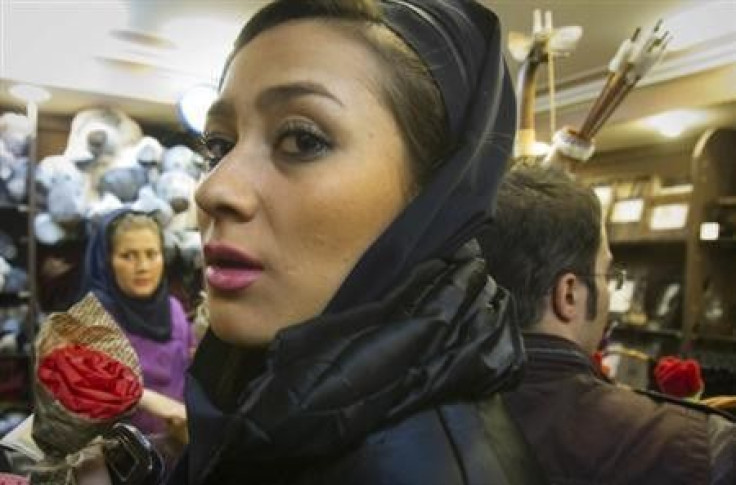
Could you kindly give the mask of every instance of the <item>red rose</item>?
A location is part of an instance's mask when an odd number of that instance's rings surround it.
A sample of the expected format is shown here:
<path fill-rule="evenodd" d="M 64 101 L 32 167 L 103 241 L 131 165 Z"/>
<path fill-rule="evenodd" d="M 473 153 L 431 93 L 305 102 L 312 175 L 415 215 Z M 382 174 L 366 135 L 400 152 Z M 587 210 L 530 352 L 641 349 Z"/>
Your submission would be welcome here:
<path fill-rule="evenodd" d="M 122 414 L 133 406 L 142 396 L 142 385 L 131 369 L 122 363 L 101 352 L 79 345 L 70 345 L 53 350 L 40 361 L 37 372 L 38 379 L 53 396 L 68 410 L 92 419 L 108 419 Z"/>
<path fill-rule="evenodd" d="M 610 370 L 609 366 L 605 365 L 603 361 L 604 355 L 602 351 L 595 351 L 592 357 L 592 361 L 601 374 L 607 377 L 610 377 Z"/>
<path fill-rule="evenodd" d="M 672 356 L 668 356 L 660 359 L 655 367 L 654 374 L 657 384 L 661 392 L 675 397 L 682 398 L 695 397 L 704 389 L 704 383 L 701 374 L 701 370 L 698 362 L 692 359 L 682 360 Z"/>

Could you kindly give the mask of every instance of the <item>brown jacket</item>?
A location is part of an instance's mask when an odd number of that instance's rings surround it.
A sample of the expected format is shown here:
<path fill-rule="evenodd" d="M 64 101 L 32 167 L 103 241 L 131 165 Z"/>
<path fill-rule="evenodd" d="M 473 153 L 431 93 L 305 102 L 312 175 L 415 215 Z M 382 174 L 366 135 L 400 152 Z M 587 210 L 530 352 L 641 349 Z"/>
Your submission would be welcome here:
<path fill-rule="evenodd" d="M 565 339 L 537 334 L 524 336 L 529 363 L 524 378 L 517 390 L 503 395 L 510 414 L 535 452 L 551 483 L 561 485 L 606 484 L 647 485 L 668 484 L 698 485 L 736 483 L 736 425 L 721 417 L 682 403 L 662 402 L 610 383 L 595 368 L 590 360 L 578 346 Z"/>

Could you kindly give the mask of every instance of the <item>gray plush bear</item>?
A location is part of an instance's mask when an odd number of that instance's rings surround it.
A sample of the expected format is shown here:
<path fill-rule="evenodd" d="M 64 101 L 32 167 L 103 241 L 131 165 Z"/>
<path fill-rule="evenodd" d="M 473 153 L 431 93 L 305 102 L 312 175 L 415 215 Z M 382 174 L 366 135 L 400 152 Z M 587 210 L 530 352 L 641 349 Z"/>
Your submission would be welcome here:
<path fill-rule="evenodd" d="M 88 180 L 70 159 L 62 155 L 58 155 L 45 158 L 39 165 L 36 175 L 37 184 L 45 201 L 45 209 L 35 217 L 34 224 L 37 239 L 42 243 L 51 245 L 78 234 L 89 208 L 89 204 L 86 198 Z"/>
<path fill-rule="evenodd" d="M 0 203 L 22 203 L 26 198 L 27 175 L 29 141 L 32 130 L 31 124 L 27 117 L 13 113 L 5 113 L 0 118 Z"/>

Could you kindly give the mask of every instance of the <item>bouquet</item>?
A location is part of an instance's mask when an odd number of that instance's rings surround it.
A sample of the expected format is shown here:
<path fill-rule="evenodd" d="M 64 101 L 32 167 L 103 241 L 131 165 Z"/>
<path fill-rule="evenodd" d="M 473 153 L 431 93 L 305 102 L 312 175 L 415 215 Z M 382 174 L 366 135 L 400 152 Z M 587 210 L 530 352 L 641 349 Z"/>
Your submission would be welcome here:
<path fill-rule="evenodd" d="M 110 430 L 115 423 L 132 412 L 140 399 L 143 391 L 141 372 L 137 356 L 126 337 L 93 294 L 89 294 L 67 312 L 52 314 L 43 325 L 35 342 L 36 360 L 34 384 L 35 404 L 32 434 L 34 441 L 44 453 L 44 458 L 31 475 L 31 484 L 74 484 L 73 468 L 96 437 Z"/>
<path fill-rule="evenodd" d="M 704 383 L 701 374 L 700 364 L 693 359 L 681 360 L 675 357 L 669 356 L 661 358 L 657 363 L 654 370 L 654 376 L 658 387 L 662 393 L 683 399 L 699 400 L 704 388 Z"/>

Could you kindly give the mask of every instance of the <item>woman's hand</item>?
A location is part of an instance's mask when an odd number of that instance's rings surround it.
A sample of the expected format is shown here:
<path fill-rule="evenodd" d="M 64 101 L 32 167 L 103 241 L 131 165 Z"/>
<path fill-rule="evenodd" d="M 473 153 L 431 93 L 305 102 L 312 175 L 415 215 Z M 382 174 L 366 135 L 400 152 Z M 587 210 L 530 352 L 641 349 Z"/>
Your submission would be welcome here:
<path fill-rule="evenodd" d="M 169 434 L 183 444 L 188 443 L 187 426 L 187 419 L 185 407 L 183 403 L 157 392 L 149 389 L 144 389 L 143 394 L 139 403 L 141 409 L 161 418 L 166 421 Z"/>
<path fill-rule="evenodd" d="M 109 475 L 108 471 L 102 451 L 101 446 L 96 446 L 87 453 L 86 457 L 75 469 L 75 474 L 77 481 L 77 485 L 112 485 L 112 481 Z"/>

